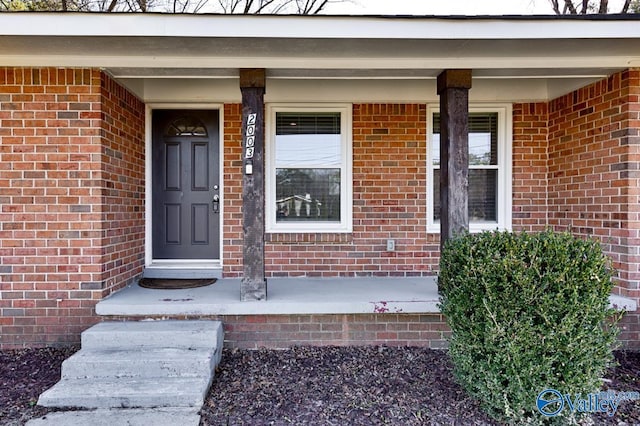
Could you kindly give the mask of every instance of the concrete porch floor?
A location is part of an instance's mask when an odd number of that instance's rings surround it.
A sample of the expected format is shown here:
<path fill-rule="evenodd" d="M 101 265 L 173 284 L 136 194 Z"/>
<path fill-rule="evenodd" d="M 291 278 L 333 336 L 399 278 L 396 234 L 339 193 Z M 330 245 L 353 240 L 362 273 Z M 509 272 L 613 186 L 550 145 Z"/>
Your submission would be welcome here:
<path fill-rule="evenodd" d="M 108 316 L 209 315 L 332 314 L 413 313 L 439 313 L 436 277 L 404 277 L 324 278 L 268 278 L 268 293 L 267 301 L 253 302 L 240 302 L 240 279 L 220 279 L 210 286 L 183 290 L 158 290 L 142 288 L 136 284 L 132 284 L 98 303 L 95 308 L 98 315 Z"/>
<path fill-rule="evenodd" d="M 113 294 L 96 305 L 96 314 L 105 316 L 220 315 L 352 314 L 391 313 L 438 313 L 437 277 L 433 276 L 421 277 L 379 277 L 337 278 L 269 278 L 267 301 L 245 302 L 240 301 L 240 279 L 220 279 L 210 286 L 183 290 L 158 290 L 143 288 L 135 283 Z M 634 300 L 617 295 L 610 295 L 611 306 L 633 312 L 638 308 Z"/>

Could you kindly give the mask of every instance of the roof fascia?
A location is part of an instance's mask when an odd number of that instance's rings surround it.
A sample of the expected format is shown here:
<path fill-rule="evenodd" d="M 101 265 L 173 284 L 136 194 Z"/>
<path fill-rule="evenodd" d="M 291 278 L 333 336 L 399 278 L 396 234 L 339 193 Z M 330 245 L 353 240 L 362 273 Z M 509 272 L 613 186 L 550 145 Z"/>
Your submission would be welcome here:
<path fill-rule="evenodd" d="M 422 39 L 463 40 L 484 39 L 488 40 L 529 39 L 609 39 L 640 38 L 640 26 L 637 17 L 625 17 L 605 19 L 543 19 L 539 17 L 485 17 L 481 19 L 442 17 L 307 16 L 289 15 L 186 15 L 123 13 L 19 13 L 0 13 L 0 35 L 37 36 L 71 36 L 180 37 L 209 37 L 322 39 Z"/>

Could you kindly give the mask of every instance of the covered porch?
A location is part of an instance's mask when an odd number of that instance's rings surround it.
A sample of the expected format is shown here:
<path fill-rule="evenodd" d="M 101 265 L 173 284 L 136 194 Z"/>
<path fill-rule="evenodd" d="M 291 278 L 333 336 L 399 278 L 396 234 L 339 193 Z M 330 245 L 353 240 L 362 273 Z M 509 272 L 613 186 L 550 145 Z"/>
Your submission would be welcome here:
<path fill-rule="evenodd" d="M 95 313 L 113 318 L 222 317 L 229 329 L 261 331 L 272 342 L 285 342 L 285 333 L 309 333 L 290 342 L 339 343 L 442 342 L 446 327 L 437 307 L 436 281 L 441 241 L 453 230 L 468 226 L 473 231 L 495 229 L 536 232 L 550 227 L 600 239 L 619 272 L 617 293 L 638 303 L 638 215 L 638 104 L 640 35 L 635 18 L 554 19 L 539 17 L 446 17 L 144 16 L 53 14 L 15 14 L 3 18 L 0 109 L 11 115 L 1 123 L 4 131 L 1 178 L 10 184 L 2 242 L 7 258 L 1 269 L 11 298 L 3 307 L 2 344 L 18 345 L 77 339 L 80 331 L 100 320 Z M 157 293 L 137 287 L 139 277 L 199 277 L 219 277 L 211 288 Z M 308 136 L 295 145 L 285 142 L 291 134 L 314 135 L 322 131 L 332 156 L 320 155 Z M 183 197 L 180 168 L 194 172 L 191 188 L 207 188 L 203 200 Z M 207 248 L 204 255 L 153 246 L 156 241 L 180 241 Z M 207 232 L 187 237 L 163 225 L 181 223 L 176 218 L 193 218 L 180 229 L 193 230 L 207 222 Z M 624 341 L 639 342 L 638 315 L 630 315 Z M 468 205 L 468 184 L 477 199 Z M 202 117 L 197 127 L 183 118 Z M 208 158 L 209 163 L 179 160 Z M 314 208 L 300 209 L 311 198 Z M 306 156 L 292 149 L 306 146 Z"/>

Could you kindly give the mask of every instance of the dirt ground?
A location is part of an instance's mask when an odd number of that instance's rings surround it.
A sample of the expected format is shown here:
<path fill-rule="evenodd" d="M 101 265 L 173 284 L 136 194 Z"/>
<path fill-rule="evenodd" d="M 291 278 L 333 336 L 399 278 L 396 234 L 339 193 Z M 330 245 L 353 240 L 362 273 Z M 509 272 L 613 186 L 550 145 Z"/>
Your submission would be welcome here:
<path fill-rule="evenodd" d="M 201 425 L 439 425 L 497 425 L 481 411 L 477 402 L 468 397 L 454 381 L 446 351 L 436 351 L 418 348 L 363 347 L 300 347 L 283 351 L 261 350 L 256 351 L 224 350 L 222 361 L 202 411 Z M 36 406 L 38 395 L 59 380 L 61 362 L 78 348 L 46 348 L 0 352 L 0 424 L 7 426 L 23 425 L 27 420 L 44 415 L 48 410 Z M 616 352 L 619 365 L 608 372 L 605 389 L 640 392 L 640 352 Z M 640 400 L 622 405 L 612 419 L 601 415 L 592 417 L 595 425 L 640 425 Z"/>

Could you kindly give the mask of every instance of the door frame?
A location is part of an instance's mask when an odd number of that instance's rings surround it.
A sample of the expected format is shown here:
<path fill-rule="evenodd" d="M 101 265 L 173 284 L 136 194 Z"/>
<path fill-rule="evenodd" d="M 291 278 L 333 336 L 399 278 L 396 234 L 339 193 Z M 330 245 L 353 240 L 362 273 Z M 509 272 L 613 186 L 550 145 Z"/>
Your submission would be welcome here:
<path fill-rule="evenodd" d="M 221 269 L 224 256 L 223 234 L 224 224 L 224 154 L 224 104 L 220 103 L 147 103 L 145 110 L 145 234 L 145 267 L 154 265 L 170 263 L 174 267 L 182 265 L 185 269 L 192 269 L 200 267 L 209 269 L 213 267 Z M 219 151 L 218 155 L 219 163 L 219 175 L 218 180 L 220 188 L 219 227 L 219 248 L 220 258 L 208 260 L 160 259 L 153 259 L 153 246 L 152 242 L 153 234 L 152 204 L 153 200 L 153 193 L 152 186 L 153 182 L 152 163 L 153 136 L 152 119 L 152 111 L 162 109 L 187 110 L 217 110 L 219 119 Z"/>

